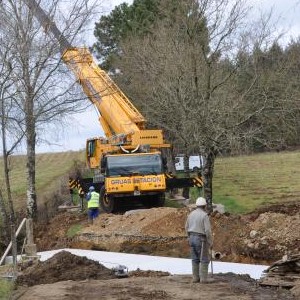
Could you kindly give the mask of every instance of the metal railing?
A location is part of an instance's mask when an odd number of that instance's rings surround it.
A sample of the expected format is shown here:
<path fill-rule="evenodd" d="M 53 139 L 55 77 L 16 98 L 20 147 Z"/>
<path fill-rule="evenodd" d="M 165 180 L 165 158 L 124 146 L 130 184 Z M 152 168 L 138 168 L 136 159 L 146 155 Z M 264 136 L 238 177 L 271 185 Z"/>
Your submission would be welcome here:
<path fill-rule="evenodd" d="M 1 258 L 0 262 L 0 266 L 2 265 L 5 259 L 12 247 L 12 240 L 7 247 L 4 253 Z M 26 222 L 26 218 L 24 218 L 20 224 L 15 234 L 16 239 L 22 229 L 24 225 Z"/>

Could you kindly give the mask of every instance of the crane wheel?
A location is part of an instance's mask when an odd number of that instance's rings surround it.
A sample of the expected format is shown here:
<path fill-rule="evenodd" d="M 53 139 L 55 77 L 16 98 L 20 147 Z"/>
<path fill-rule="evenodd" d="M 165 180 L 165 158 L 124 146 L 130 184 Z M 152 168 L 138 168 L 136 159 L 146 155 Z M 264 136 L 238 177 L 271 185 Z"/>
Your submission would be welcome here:
<path fill-rule="evenodd" d="M 154 200 L 153 207 L 163 207 L 165 204 L 165 193 L 162 193 L 158 194 L 156 199 Z"/>
<path fill-rule="evenodd" d="M 108 195 L 106 194 L 105 187 L 103 186 L 100 191 L 100 205 L 102 210 L 107 213 L 111 213 L 114 212 L 116 208 L 115 201 L 114 197 L 112 195 Z"/>
<path fill-rule="evenodd" d="M 147 208 L 159 207 L 163 207 L 165 203 L 165 195 L 164 193 L 160 193 L 156 195 L 146 196 L 146 197 L 142 199 L 142 204 Z"/>

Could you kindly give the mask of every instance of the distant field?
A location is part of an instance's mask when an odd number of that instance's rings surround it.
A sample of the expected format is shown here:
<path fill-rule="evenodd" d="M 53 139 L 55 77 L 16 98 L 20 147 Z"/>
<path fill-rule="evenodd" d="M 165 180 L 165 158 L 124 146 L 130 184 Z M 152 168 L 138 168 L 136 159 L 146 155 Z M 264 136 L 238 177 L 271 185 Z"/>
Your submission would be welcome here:
<path fill-rule="evenodd" d="M 300 174 L 299 170 L 300 162 L 300 151 L 292 152 L 268 153 L 244 156 L 224 158 L 220 158 L 216 161 L 214 182 L 213 186 L 214 192 L 214 202 L 225 204 L 228 210 L 232 212 L 248 212 L 263 204 L 279 202 L 284 201 L 299 200 L 300 196 Z"/>
<path fill-rule="evenodd" d="M 298 200 L 300 196 L 300 171 L 298 170 L 300 165 L 300 151 L 292 152 L 269 153 L 246 156 L 219 158 L 216 161 L 213 187 L 214 197 L 213 201 L 216 203 L 223 203 L 226 207 L 228 211 L 237 213 L 248 212 L 261 205 L 271 203 L 283 201 Z M 74 165 L 76 161 L 84 162 L 84 153 L 83 152 L 70 152 L 41 154 L 37 155 L 37 187 L 38 199 L 43 200 L 43 196 L 52 191 L 60 188 L 64 180 L 66 185 L 69 171 Z M 24 156 L 14 156 L 11 162 L 11 169 L 12 191 L 15 199 L 18 199 L 19 207 L 25 206 L 26 198 L 26 184 L 25 161 Z M 2 173 L 0 176 L 0 183 L 2 187 L 5 186 Z M 3 163 L 0 159 L 0 169 L 3 170 Z"/>
<path fill-rule="evenodd" d="M 38 196 L 38 200 L 43 201 L 43 196 L 58 189 L 63 182 L 61 181 L 66 181 L 66 185 L 67 187 L 68 173 L 71 170 L 76 161 L 84 161 L 84 152 L 76 152 L 70 151 L 68 152 L 56 153 L 38 154 L 36 158 L 36 187 Z M 24 207 L 26 204 L 26 182 L 27 178 L 25 165 L 26 163 L 24 156 L 12 156 L 10 162 L 10 172 L 13 198 L 17 200 L 17 207 Z M 5 187 L 3 172 L 3 160 L 0 160 L 0 170 L 2 171 L 0 177 L 0 183 L 1 187 Z"/>

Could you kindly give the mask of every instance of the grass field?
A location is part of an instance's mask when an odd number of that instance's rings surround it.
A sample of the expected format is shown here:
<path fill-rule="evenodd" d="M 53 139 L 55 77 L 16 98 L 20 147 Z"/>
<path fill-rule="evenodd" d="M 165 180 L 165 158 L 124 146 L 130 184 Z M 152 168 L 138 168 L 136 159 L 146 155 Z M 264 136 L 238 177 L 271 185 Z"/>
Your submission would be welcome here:
<path fill-rule="evenodd" d="M 67 187 L 68 181 L 68 173 L 78 161 L 84 162 L 84 152 L 76 152 L 70 151 L 68 152 L 56 153 L 38 154 L 36 158 L 36 187 L 38 198 L 38 200 L 43 201 L 44 196 L 60 188 L 61 184 L 65 184 Z M 24 156 L 12 156 L 10 162 L 10 175 L 13 198 L 17 200 L 16 203 L 17 208 L 23 208 L 26 204 L 26 182 L 27 178 L 25 165 L 26 163 Z M 0 184 L 3 189 L 5 187 L 3 171 L 0 176 Z M 3 170 L 3 161 L 0 159 L 0 170 Z"/>
<path fill-rule="evenodd" d="M 297 168 L 300 164 L 300 151 L 292 152 L 268 153 L 245 156 L 217 158 L 215 168 L 213 187 L 213 201 L 216 203 L 223 203 L 228 211 L 238 213 L 248 212 L 264 204 L 293 200 L 297 200 L 300 195 L 300 173 Z M 59 188 L 63 180 L 67 189 L 68 172 L 77 161 L 84 162 L 84 152 L 64 152 L 58 153 L 41 154 L 37 155 L 37 188 L 38 200 L 42 201 L 43 196 L 52 191 Z M 21 156 L 14 156 L 11 162 L 11 169 L 12 191 L 15 199 L 18 199 L 18 207 L 24 206 L 26 201 L 26 185 L 25 158 Z M 1 187 L 5 186 L 3 176 L 0 176 Z M 0 160 L 0 169 L 2 169 L 2 163 Z"/>
<path fill-rule="evenodd" d="M 13 290 L 13 283 L 4 279 L 0 278 L 0 299 L 11 299 L 11 295 Z"/>
<path fill-rule="evenodd" d="M 215 174 L 213 186 L 214 194 L 214 202 L 219 203 L 223 203 L 230 212 L 247 212 L 251 211 L 257 207 L 266 204 L 284 201 L 298 200 L 300 195 L 300 174 L 299 170 L 300 160 L 300 151 L 292 152 L 268 153 L 245 156 L 222 158 L 217 159 L 215 169 Z"/>

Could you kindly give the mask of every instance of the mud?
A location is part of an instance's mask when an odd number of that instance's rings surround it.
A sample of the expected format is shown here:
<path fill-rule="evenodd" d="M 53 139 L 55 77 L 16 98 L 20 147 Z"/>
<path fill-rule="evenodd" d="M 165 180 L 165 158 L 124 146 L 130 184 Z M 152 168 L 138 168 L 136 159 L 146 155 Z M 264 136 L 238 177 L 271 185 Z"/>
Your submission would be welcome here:
<path fill-rule="evenodd" d="M 17 284 L 31 286 L 36 285 L 53 283 L 61 281 L 70 280 L 76 281 L 90 279 L 100 279 L 104 280 L 111 279 L 116 277 L 113 271 L 94 261 L 87 258 L 74 255 L 66 251 L 61 251 L 53 256 L 53 257 L 43 262 L 38 262 L 31 265 L 20 266 L 21 275 L 17 279 Z"/>
<path fill-rule="evenodd" d="M 28 288 L 20 288 L 15 294 L 13 299 L 27 300 L 52 299 L 60 300 L 95 299 L 118 300 L 138 300 L 142 299 L 147 300 L 193 300 L 204 299 L 211 300 L 215 299 L 232 300 L 258 300 L 262 299 L 267 300 L 296 300 L 289 290 L 270 288 L 263 288 L 258 286 L 255 281 L 246 276 L 239 276 L 232 274 L 224 274 L 220 275 L 215 275 L 212 282 L 208 284 L 191 284 L 191 276 L 178 276 L 146 277 L 132 277 L 120 279 L 98 280 L 87 280 L 78 282 L 70 281 L 65 281 L 52 284 L 40 285 Z"/>

